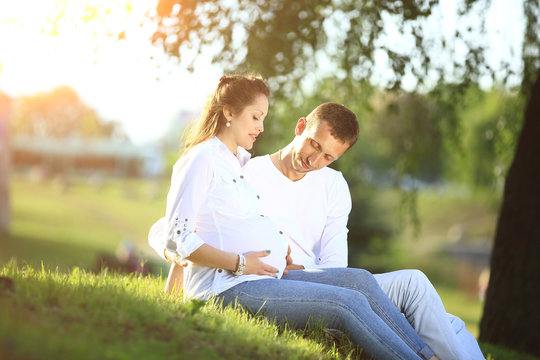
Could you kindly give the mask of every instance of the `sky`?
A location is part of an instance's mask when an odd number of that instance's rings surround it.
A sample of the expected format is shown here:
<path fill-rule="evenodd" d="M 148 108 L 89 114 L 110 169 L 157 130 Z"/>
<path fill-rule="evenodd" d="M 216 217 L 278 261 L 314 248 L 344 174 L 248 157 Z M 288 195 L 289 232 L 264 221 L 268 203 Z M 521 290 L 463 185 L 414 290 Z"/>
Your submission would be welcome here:
<path fill-rule="evenodd" d="M 145 16 L 145 12 L 154 5 L 154 1 L 120 1 L 116 0 L 82 1 L 18 0 L 0 2 L 0 90 L 14 97 L 48 91 L 57 86 L 67 85 L 75 89 L 85 103 L 96 110 L 104 119 L 119 121 L 130 138 L 136 143 L 143 143 L 161 137 L 179 111 L 198 111 L 222 75 L 221 69 L 201 59 L 192 74 L 182 69 L 159 48 L 151 44 L 150 39 L 154 26 Z M 110 32 L 117 33 L 125 27 L 127 40 L 118 41 L 106 35 Z M 87 6 L 101 8 L 97 13 L 88 10 Z M 81 19 L 81 14 L 86 14 L 86 18 Z"/>
<path fill-rule="evenodd" d="M 119 0 L 19 0 L 0 2 L 0 90 L 14 97 L 30 95 L 40 92 L 49 91 L 58 86 L 66 85 L 75 89 L 83 101 L 106 119 L 120 122 L 128 136 L 136 143 L 143 143 L 157 139 L 163 135 L 180 111 L 198 112 L 222 75 L 222 69 L 209 63 L 209 59 L 200 57 L 192 74 L 149 42 L 155 26 L 146 13 L 155 7 L 155 1 Z M 493 46 L 488 58 L 495 62 L 501 59 L 512 59 L 512 54 L 520 51 L 523 26 L 521 7 L 504 0 L 493 0 L 487 19 L 490 41 Z M 433 28 L 451 34 L 456 25 L 453 16 L 455 2 L 451 0 L 442 0 L 439 20 L 434 19 Z M 384 74 L 384 66 L 375 66 L 374 79 Z M 126 40 L 118 40 L 109 34 L 117 34 L 125 30 Z M 414 81 L 409 81 L 410 86 L 414 87 Z M 473 24 L 477 19 L 469 19 Z"/>

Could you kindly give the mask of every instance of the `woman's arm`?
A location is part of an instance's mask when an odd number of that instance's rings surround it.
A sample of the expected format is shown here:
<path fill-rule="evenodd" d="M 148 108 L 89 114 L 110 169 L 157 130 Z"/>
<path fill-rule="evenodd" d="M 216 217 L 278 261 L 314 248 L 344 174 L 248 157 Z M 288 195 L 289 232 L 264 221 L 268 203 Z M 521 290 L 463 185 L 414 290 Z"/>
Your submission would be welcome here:
<path fill-rule="evenodd" d="M 185 258 L 199 265 L 224 269 L 231 271 L 237 271 L 239 260 L 239 255 L 230 253 L 216 248 L 206 244 L 204 244 Z M 249 253 L 245 255 L 246 265 L 243 274 L 251 274 L 266 275 L 275 277 L 278 271 L 275 267 L 269 265 L 261 261 L 260 258 L 270 255 L 270 250 Z"/>
<path fill-rule="evenodd" d="M 205 244 L 191 254 L 187 259 L 197 264 L 212 267 L 226 269 L 232 271 L 236 271 L 238 267 L 239 256 L 231 253 L 225 252 Z M 244 274 L 251 274 L 266 275 L 275 277 L 277 273 L 277 269 L 262 262 L 259 258 L 270 254 L 266 250 L 245 255 L 246 261 L 246 266 L 244 270 Z M 169 294 L 173 293 L 178 295 L 183 287 L 183 269 L 186 264 L 180 264 L 173 258 L 168 256 L 168 252 L 166 250 L 164 253 L 166 259 L 171 262 L 171 266 L 165 288 L 165 293 Z"/>

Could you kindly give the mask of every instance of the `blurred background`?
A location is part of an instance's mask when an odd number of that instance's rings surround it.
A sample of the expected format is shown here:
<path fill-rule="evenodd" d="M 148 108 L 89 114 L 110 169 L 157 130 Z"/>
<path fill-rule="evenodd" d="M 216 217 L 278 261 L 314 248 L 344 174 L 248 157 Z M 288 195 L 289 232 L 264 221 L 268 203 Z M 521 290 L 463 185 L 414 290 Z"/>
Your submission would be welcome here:
<path fill-rule="evenodd" d="M 27 0 L 0 3 L 0 265 L 15 258 L 18 264 L 46 265 L 67 271 L 76 266 L 97 271 L 104 265 L 123 271 L 165 274 L 167 267 L 146 243 L 149 227 L 164 214 L 171 169 L 179 154 L 182 129 L 195 121 L 204 102 L 225 72 L 256 71 L 267 77 L 273 93 L 264 132 L 253 151 L 254 156 L 270 153 L 292 140 L 295 122 L 323 101 L 341 102 L 355 111 L 361 123 L 360 139 L 354 148 L 332 166 L 344 173 L 354 199 L 349 224 L 350 265 L 378 272 L 417 267 L 425 272 L 439 290 L 448 311 L 462 317 L 476 336 L 489 279 L 490 258 L 505 181 L 516 148 L 531 87 L 538 68 L 538 2 L 472 1 L 244 1 L 59 1 Z"/>

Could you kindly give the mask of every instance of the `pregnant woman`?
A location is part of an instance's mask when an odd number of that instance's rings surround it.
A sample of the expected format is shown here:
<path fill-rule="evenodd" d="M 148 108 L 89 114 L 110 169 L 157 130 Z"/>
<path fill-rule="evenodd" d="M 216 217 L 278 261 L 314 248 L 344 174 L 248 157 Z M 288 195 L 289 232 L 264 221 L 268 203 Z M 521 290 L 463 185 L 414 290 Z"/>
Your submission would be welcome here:
<path fill-rule="evenodd" d="M 152 227 L 166 229 L 164 236 L 150 235 L 150 244 L 164 259 L 169 251 L 177 255 L 175 261 L 189 261 L 184 273 L 184 293 L 187 298 L 206 299 L 216 297 L 226 304 L 237 303 L 279 321 L 287 321 L 292 325 L 301 327 L 312 321 L 322 321 L 328 326 L 341 329 L 350 335 L 352 340 L 377 359 L 423 359 L 436 358 L 378 286 L 372 275 L 367 272 L 359 273 L 370 297 L 385 306 L 372 308 L 364 295 L 358 291 L 322 284 L 280 279 L 285 267 L 288 244 L 279 228 L 261 212 L 261 198 L 254 186 L 246 180 L 242 167 L 251 156 L 245 149 L 251 149 L 259 134 L 264 130 L 263 122 L 268 112 L 269 89 L 261 77 L 236 75 L 228 77 L 222 77 L 214 92 L 207 102 L 200 120 L 186 144 L 182 156 L 174 166 L 170 188 L 167 198 L 166 216 Z"/>

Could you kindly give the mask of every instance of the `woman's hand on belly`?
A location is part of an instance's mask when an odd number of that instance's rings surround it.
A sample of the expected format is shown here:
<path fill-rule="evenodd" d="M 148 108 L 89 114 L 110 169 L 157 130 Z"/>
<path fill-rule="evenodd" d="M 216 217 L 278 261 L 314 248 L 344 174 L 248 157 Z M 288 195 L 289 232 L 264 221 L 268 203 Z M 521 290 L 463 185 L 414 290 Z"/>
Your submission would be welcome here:
<path fill-rule="evenodd" d="M 265 275 L 276 277 L 278 272 L 278 269 L 274 267 L 263 262 L 261 259 L 262 258 L 270 255 L 270 250 L 262 251 L 252 252 L 245 255 L 246 264 L 244 272 L 244 275 L 250 274 Z"/>

